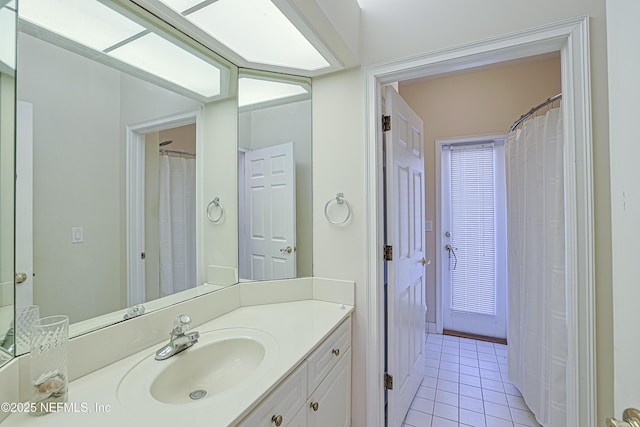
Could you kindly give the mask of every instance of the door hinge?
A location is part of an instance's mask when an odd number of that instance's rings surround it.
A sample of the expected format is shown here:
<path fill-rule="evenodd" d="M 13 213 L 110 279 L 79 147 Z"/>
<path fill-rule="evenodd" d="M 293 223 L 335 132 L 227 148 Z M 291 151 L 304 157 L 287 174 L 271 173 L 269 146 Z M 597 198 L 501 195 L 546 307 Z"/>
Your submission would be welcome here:
<path fill-rule="evenodd" d="M 141 252 L 140 257 L 142 260 L 146 259 L 146 254 L 145 252 Z"/>
<path fill-rule="evenodd" d="M 391 245 L 385 245 L 384 248 L 384 260 L 387 261 L 392 261 L 393 259 L 393 249 Z"/>
<path fill-rule="evenodd" d="M 385 373 L 384 376 L 384 388 L 387 390 L 393 390 L 393 377 L 387 373 Z"/>
<path fill-rule="evenodd" d="M 391 129 L 391 116 L 389 115 L 383 115 L 382 118 L 382 128 L 384 132 L 392 130 Z"/>

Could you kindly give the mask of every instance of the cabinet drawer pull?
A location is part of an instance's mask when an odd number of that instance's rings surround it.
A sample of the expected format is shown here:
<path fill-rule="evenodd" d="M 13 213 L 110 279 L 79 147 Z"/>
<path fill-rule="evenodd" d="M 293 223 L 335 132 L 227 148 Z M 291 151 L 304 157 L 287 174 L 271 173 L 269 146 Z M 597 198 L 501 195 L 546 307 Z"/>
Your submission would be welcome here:
<path fill-rule="evenodd" d="M 340 349 L 336 348 L 337 349 L 333 349 L 332 352 L 335 356 L 339 356 L 340 353 Z"/>
<path fill-rule="evenodd" d="M 310 404 L 310 409 L 311 407 L 314 411 L 318 411 L 319 407 L 319 403 L 317 402 L 313 402 L 311 403 Z"/>
<path fill-rule="evenodd" d="M 275 425 L 276 427 L 280 427 L 282 425 L 283 419 L 282 415 L 273 415 L 271 419 L 272 422 L 276 424 Z"/>

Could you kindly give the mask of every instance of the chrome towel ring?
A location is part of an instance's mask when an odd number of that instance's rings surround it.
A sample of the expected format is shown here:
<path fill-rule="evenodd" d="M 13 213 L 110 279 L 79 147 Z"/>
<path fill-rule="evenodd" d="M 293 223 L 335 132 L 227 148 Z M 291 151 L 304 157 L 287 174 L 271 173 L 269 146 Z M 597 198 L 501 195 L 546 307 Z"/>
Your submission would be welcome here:
<path fill-rule="evenodd" d="M 207 206 L 207 216 L 209 221 L 215 224 L 220 222 L 223 216 L 224 212 L 224 208 L 220 201 L 220 197 L 216 197 L 212 200 L 211 200 Z M 219 213 L 217 217 L 212 217 L 212 211 L 215 206 L 219 209 Z"/>
<path fill-rule="evenodd" d="M 324 213 L 326 218 L 331 224 L 340 225 L 344 224 L 351 218 L 352 212 L 351 206 L 348 201 L 344 197 L 344 193 L 337 193 L 336 197 L 331 199 L 325 204 Z M 340 221 L 336 221 L 331 218 L 328 211 L 331 203 L 335 201 L 339 205 L 346 205 L 347 210 L 347 214 L 345 218 Z"/>

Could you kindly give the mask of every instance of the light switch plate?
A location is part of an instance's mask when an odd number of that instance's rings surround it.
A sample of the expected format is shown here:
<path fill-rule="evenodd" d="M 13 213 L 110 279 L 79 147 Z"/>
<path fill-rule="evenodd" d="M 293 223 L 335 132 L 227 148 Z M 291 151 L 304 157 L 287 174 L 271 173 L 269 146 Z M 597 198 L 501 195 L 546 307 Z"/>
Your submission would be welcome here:
<path fill-rule="evenodd" d="M 84 241 L 83 231 L 83 227 L 72 227 L 72 237 L 71 241 L 73 244 L 78 243 L 83 243 Z"/>

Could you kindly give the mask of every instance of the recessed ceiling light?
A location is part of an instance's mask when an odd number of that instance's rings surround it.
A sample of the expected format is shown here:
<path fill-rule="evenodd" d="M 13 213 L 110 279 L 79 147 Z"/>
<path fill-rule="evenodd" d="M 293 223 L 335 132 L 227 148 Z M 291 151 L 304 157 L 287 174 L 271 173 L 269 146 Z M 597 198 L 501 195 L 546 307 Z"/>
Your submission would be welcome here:
<path fill-rule="evenodd" d="M 145 28 L 97 1 L 81 0 L 20 0 L 20 19 L 25 19 L 39 26 L 79 43 L 97 50 L 101 51 L 145 30 Z"/>
<path fill-rule="evenodd" d="M 191 9 L 185 17 L 206 32 L 249 62 L 311 71 L 329 67 L 329 63 L 279 9 L 269 0 L 219 0 L 212 2 L 201 2 L 202 7 Z M 188 3 L 188 0 L 163 0 L 174 8 L 181 7 L 176 3 Z"/>
<path fill-rule="evenodd" d="M 119 60 L 205 97 L 212 97 L 220 94 L 220 68 L 187 51 L 158 35 L 153 33 L 149 33 L 112 50 L 107 54 Z"/>
<path fill-rule="evenodd" d="M 266 102 L 278 100 L 294 96 L 307 94 L 310 92 L 300 84 L 269 80 L 245 77 L 239 77 L 238 107 L 241 107 Z"/>

